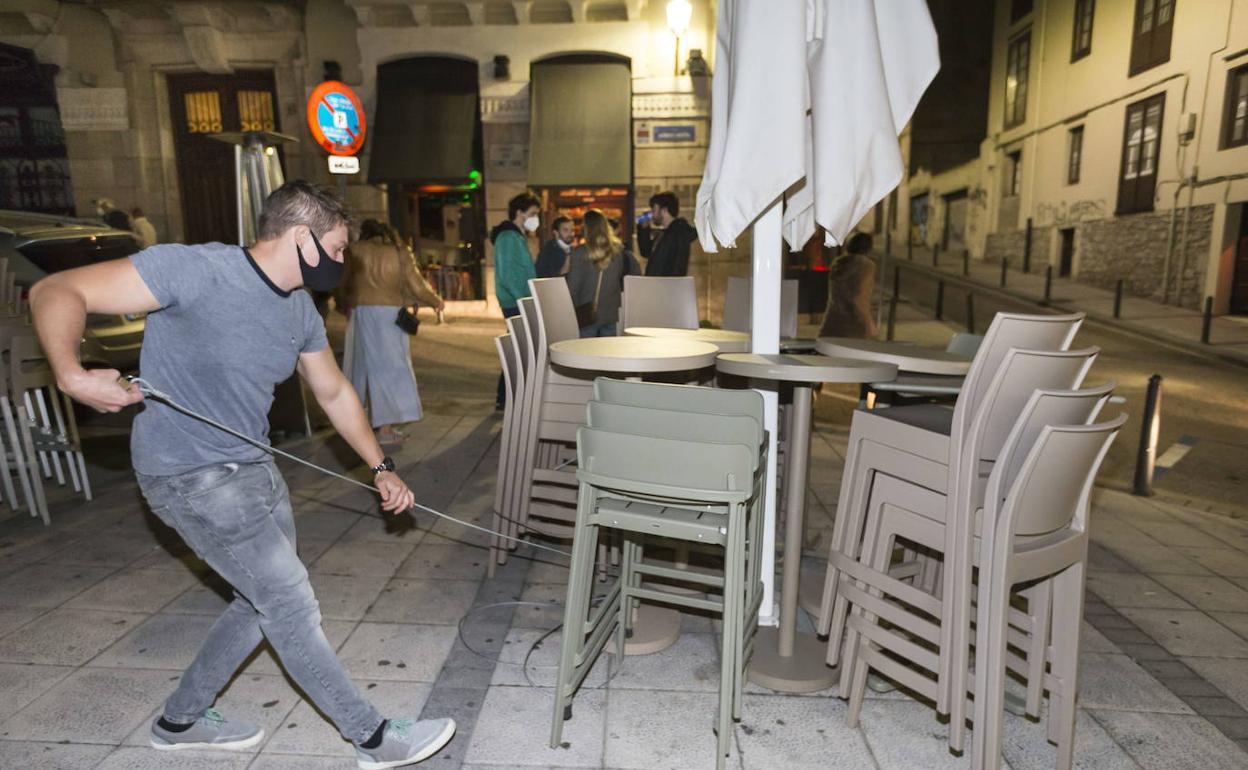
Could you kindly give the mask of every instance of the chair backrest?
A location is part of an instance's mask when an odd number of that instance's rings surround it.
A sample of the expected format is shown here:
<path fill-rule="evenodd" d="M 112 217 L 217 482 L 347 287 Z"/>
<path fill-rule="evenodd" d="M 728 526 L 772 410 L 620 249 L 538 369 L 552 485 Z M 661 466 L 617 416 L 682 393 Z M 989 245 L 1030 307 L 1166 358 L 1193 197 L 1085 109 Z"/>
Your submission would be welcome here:
<path fill-rule="evenodd" d="M 1007 439 L 1032 395 L 1037 389 L 1054 390 L 1071 390 L 1079 387 L 1099 352 L 1099 348 L 1088 348 L 1073 351 L 1055 350 L 1008 350 L 988 388 L 980 411 L 970 428 L 969 441 L 964 443 L 964 457 L 993 461 L 997 460 Z"/>
<path fill-rule="evenodd" d="M 975 417 L 997 370 L 1009 350 L 1014 349 L 1035 351 L 1052 350 L 1064 350 L 1068 348 L 1084 317 L 1082 313 L 1063 315 L 1031 315 L 998 313 L 989 327 L 973 360 L 955 404 L 953 424 L 965 431 Z"/>
<path fill-rule="evenodd" d="M 530 279 L 529 284 L 541 333 L 538 347 L 545 349 L 554 343 L 579 337 L 579 329 L 576 318 L 576 313 L 567 282 L 562 276 L 556 278 Z"/>
<path fill-rule="evenodd" d="M 587 426 L 596 429 L 660 438 L 718 443 L 740 443 L 748 446 L 761 445 L 765 436 L 763 426 L 751 416 L 700 413 L 686 410 L 678 411 L 619 404 L 592 400 L 587 406 Z"/>
<path fill-rule="evenodd" d="M 723 314 L 723 328 L 736 331 L 748 332 L 752 330 L 752 278 L 728 277 Z M 780 331 L 781 338 L 795 338 L 797 334 L 798 298 L 799 289 L 798 281 L 794 279 L 782 280 Z"/>
<path fill-rule="evenodd" d="M 503 375 L 506 395 L 506 405 L 508 410 L 512 410 L 516 395 L 515 388 L 518 382 L 517 378 L 519 363 L 516 355 L 516 351 L 509 334 L 505 334 L 494 337 L 495 347 L 499 357 Z"/>
<path fill-rule="evenodd" d="M 736 390 L 686 385 L 637 382 L 600 377 L 594 380 L 594 399 L 605 402 L 664 410 L 729 415 L 743 415 L 753 417 L 760 425 L 764 424 L 764 410 L 762 395 L 752 390 Z"/>
<path fill-rule="evenodd" d="M 578 477 L 589 474 L 619 481 L 618 487 L 646 493 L 657 491 L 647 488 L 657 484 L 667 488 L 664 492 L 680 499 L 699 500 L 699 492 L 731 492 L 747 496 L 752 491 L 759 450 L 758 446 L 687 441 L 631 435 L 583 427 L 577 433 L 578 457 Z"/>
<path fill-rule="evenodd" d="M 8 384 L 13 398 L 19 398 L 23 392 L 38 388 L 55 386 L 55 377 L 50 367 L 46 364 L 44 351 L 33 331 L 28 328 L 25 333 L 19 333 L 12 336 L 7 347 L 9 358 L 9 373 Z"/>
<path fill-rule="evenodd" d="M 1100 386 L 1081 390 L 1041 389 L 1033 391 L 1001 448 L 996 465 L 1002 469 L 991 476 L 985 498 L 1001 503 L 1043 429 L 1050 425 L 1071 425 L 1090 424 L 1097 418 L 1113 392 L 1116 383 L 1111 381 Z"/>
<path fill-rule="evenodd" d="M 974 358 L 983 342 L 985 336 L 976 334 L 964 333 L 957 333 L 951 339 L 946 348 L 946 352 L 952 353 L 970 358 Z"/>
<path fill-rule="evenodd" d="M 1085 531 L 1088 502 L 1095 476 L 1111 444 L 1128 416 L 1123 414 L 1110 421 L 1091 425 L 1048 425 L 1042 428 L 1011 484 L 999 512 L 986 510 L 984 515 L 997 515 L 998 527 L 1005 526 L 1004 532 L 1025 536 L 1047 534 L 1072 525 L 1077 530 Z M 994 472 L 1006 473 L 1008 464 L 1003 463 Z"/>
<path fill-rule="evenodd" d="M 506 336 L 513 351 L 517 366 L 516 373 L 520 378 L 526 376 L 532 364 L 527 325 L 524 319 L 518 315 L 506 319 L 506 325 L 508 332 Z"/>
<path fill-rule="evenodd" d="M 694 277 L 660 277 L 626 276 L 624 280 L 624 292 L 622 302 L 623 314 L 628 325 L 634 327 L 650 327 L 696 329 L 699 325 L 696 285 Z"/>

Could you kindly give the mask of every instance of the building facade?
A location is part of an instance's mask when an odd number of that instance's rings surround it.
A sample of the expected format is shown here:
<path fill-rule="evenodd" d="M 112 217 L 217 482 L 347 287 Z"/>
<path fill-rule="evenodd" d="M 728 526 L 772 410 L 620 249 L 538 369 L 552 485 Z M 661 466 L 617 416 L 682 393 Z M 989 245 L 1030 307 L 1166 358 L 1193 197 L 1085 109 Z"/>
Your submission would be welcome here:
<path fill-rule="evenodd" d="M 963 242 L 973 257 L 1020 265 L 1030 228 L 1032 271 L 1052 265 L 1056 274 L 1112 289 L 1122 279 L 1126 292 L 1197 309 L 1211 296 L 1215 313 L 1248 313 L 1248 135 L 1248 3 L 1243 0 L 996 0 L 993 18 L 993 48 L 987 131 L 979 156 L 957 168 L 934 172 L 921 168 L 908 180 L 910 196 L 926 195 L 929 206 L 924 244 Z M 954 202 L 964 210 L 950 219 L 948 203 Z"/>

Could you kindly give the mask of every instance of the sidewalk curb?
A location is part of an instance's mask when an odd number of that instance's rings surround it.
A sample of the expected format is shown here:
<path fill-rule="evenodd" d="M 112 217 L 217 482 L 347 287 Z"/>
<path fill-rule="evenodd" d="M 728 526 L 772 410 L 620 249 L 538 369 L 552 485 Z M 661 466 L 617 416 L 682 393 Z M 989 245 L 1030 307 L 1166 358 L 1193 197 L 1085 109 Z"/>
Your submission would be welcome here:
<path fill-rule="evenodd" d="M 1059 302 L 1052 302 L 1043 306 L 1038 299 L 978 281 L 969 277 L 950 273 L 913 262 L 893 258 L 890 262 L 931 277 L 935 277 L 955 285 L 972 288 L 979 292 L 1001 299 L 1027 304 L 1035 307 L 1042 312 L 1057 313 L 1084 312 L 1088 323 L 1100 329 L 1139 341 L 1162 346 L 1180 353 L 1197 357 L 1213 362 L 1248 368 L 1248 355 L 1208 350 L 1189 340 L 1160 332 L 1140 329 L 1127 322 Z"/>

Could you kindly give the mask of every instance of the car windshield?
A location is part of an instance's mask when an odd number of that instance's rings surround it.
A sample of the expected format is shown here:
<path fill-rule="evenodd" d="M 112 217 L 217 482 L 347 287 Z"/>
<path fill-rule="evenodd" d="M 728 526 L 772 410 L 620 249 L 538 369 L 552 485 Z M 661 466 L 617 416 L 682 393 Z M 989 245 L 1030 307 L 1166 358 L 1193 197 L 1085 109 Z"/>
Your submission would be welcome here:
<path fill-rule="evenodd" d="M 36 241 L 20 247 L 19 251 L 31 262 L 46 273 L 53 273 L 128 256 L 140 250 L 132 236 L 118 234 Z"/>

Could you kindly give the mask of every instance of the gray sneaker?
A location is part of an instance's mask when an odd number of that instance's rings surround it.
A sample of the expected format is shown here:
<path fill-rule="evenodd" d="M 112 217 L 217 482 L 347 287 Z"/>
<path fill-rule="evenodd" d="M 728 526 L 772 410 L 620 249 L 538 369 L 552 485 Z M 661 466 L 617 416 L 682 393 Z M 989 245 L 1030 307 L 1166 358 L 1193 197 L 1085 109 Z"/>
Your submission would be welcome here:
<path fill-rule="evenodd" d="M 356 746 L 358 766 L 362 770 L 379 770 L 415 764 L 434 755 L 450 741 L 456 730 L 456 724 L 451 718 L 418 721 L 413 719 L 403 719 L 389 720 L 380 745 L 372 750 Z"/>
<path fill-rule="evenodd" d="M 180 732 L 169 731 L 159 726 L 159 719 L 153 723 L 151 730 L 151 746 L 157 750 L 206 749 L 239 750 L 257 745 L 264 738 L 264 729 L 244 722 L 226 720 L 216 709 L 210 709 L 189 728 Z"/>

